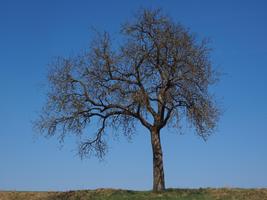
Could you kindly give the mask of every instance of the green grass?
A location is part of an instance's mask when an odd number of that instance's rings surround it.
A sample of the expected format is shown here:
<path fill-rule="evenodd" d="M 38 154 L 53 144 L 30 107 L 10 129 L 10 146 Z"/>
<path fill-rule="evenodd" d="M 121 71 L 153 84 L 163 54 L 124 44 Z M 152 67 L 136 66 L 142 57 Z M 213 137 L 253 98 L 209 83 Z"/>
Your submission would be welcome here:
<path fill-rule="evenodd" d="M 130 200 L 128 199 L 137 200 L 197 200 L 267 200 L 267 189 L 230 189 L 223 188 L 219 189 L 169 189 L 163 192 L 156 193 L 149 191 L 142 191 L 120 190 L 108 189 L 86 190 L 79 191 L 57 192 L 0 192 L 0 200 Z"/>

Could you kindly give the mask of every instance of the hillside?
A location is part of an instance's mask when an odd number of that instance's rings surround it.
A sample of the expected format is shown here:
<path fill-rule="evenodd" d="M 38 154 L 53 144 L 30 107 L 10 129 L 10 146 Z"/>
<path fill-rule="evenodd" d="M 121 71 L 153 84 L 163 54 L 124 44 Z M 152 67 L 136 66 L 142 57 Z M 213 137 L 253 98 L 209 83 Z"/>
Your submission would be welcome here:
<path fill-rule="evenodd" d="M 86 190 L 79 191 L 57 192 L 0 192 L 0 200 L 126 200 L 130 199 L 139 200 L 146 200 L 150 199 L 155 200 L 175 200 L 173 199 L 182 200 L 267 200 L 267 189 L 229 189 L 224 188 L 220 189 L 168 189 L 167 191 L 160 193 L 155 193 L 148 191 L 140 191 L 120 190 L 108 189 Z"/>

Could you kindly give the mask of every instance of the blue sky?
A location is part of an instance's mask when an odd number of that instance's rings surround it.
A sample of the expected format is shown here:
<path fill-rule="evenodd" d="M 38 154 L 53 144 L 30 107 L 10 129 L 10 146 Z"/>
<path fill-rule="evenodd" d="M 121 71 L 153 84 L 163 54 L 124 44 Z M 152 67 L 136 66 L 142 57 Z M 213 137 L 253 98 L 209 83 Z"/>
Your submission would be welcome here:
<path fill-rule="evenodd" d="M 267 1 L 170 1 L 151 1 L 147 0 L 125 1 L 83 1 L 22 1 L 0 0 L 0 89 L 1 93 L 0 104 L 0 190 L 53 190 L 90 189 L 106 187 L 142 190 L 152 189 L 152 157 L 148 132 L 140 127 L 132 142 L 128 143 L 125 138 L 110 139 L 110 149 L 105 161 L 101 162 L 94 158 L 81 160 L 76 155 L 76 139 L 71 137 L 67 139 L 63 148 L 56 138 L 44 139 L 33 132 L 31 121 L 37 118 L 37 114 L 44 102 L 47 65 L 55 56 L 67 56 L 86 48 L 92 37 L 91 27 L 117 34 L 121 24 L 132 17 L 132 12 L 141 7 L 160 7 L 176 21 L 181 23 L 202 37 L 211 37 L 213 50 L 211 57 L 215 67 L 224 73 L 220 81 L 213 89 L 218 101 L 222 105 L 224 112 L 216 132 L 206 143 L 189 130 L 182 135 L 163 129 L 162 136 L 166 182 L 166 187 L 267 187 L 267 50 Z"/>

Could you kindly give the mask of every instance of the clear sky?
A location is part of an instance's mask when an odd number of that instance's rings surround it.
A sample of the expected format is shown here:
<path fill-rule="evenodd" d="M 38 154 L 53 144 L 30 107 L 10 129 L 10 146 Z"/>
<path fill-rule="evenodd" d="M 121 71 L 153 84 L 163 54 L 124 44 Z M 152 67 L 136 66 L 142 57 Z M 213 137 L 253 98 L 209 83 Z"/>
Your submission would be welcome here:
<path fill-rule="evenodd" d="M 211 38 L 213 51 L 211 57 L 215 67 L 224 72 L 220 82 L 213 88 L 218 101 L 222 105 L 224 113 L 219 123 L 218 131 L 205 143 L 190 130 L 181 135 L 163 129 L 162 136 L 166 182 L 166 187 L 267 187 L 267 36 L 267 1 L 226 1 L 154 0 L 88 1 L 82 0 L 72 1 L 0 0 L 0 139 L 0 190 L 53 190 L 90 189 L 106 187 L 142 190 L 152 189 L 152 158 L 149 135 L 145 129 L 138 128 L 138 133 L 130 144 L 123 138 L 111 140 L 109 153 L 103 163 L 94 158 L 81 161 L 76 155 L 76 139 L 70 137 L 62 148 L 56 138 L 45 139 L 33 133 L 31 121 L 36 119 L 38 111 L 44 103 L 45 91 L 44 87 L 47 65 L 54 56 L 67 56 L 80 51 L 88 45 L 92 36 L 91 27 L 112 32 L 116 35 L 121 24 L 132 17 L 132 12 L 141 7 L 160 7 L 176 21 L 181 23 L 199 35 Z"/>

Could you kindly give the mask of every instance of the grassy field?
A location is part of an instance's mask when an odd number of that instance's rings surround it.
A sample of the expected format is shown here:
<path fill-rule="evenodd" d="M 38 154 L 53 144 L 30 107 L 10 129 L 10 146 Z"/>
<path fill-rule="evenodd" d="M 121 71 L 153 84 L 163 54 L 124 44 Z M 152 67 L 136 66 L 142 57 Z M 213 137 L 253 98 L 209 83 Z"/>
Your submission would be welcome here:
<path fill-rule="evenodd" d="M 87 190 L 79 191 L 57 192 L 0 192 L 0 200 L 126 200 L 130 199 L 137 200 L 150 200 L 148 199 L 157 200 L 221 200 L 267 200 L 267 189 L 229 189 L 224 188 L 220 189 L 169 189 L 164 192 L 160 193 L 155 193 L 148 191 L 141 191 L 119 190 L 107 189 Z"/>

